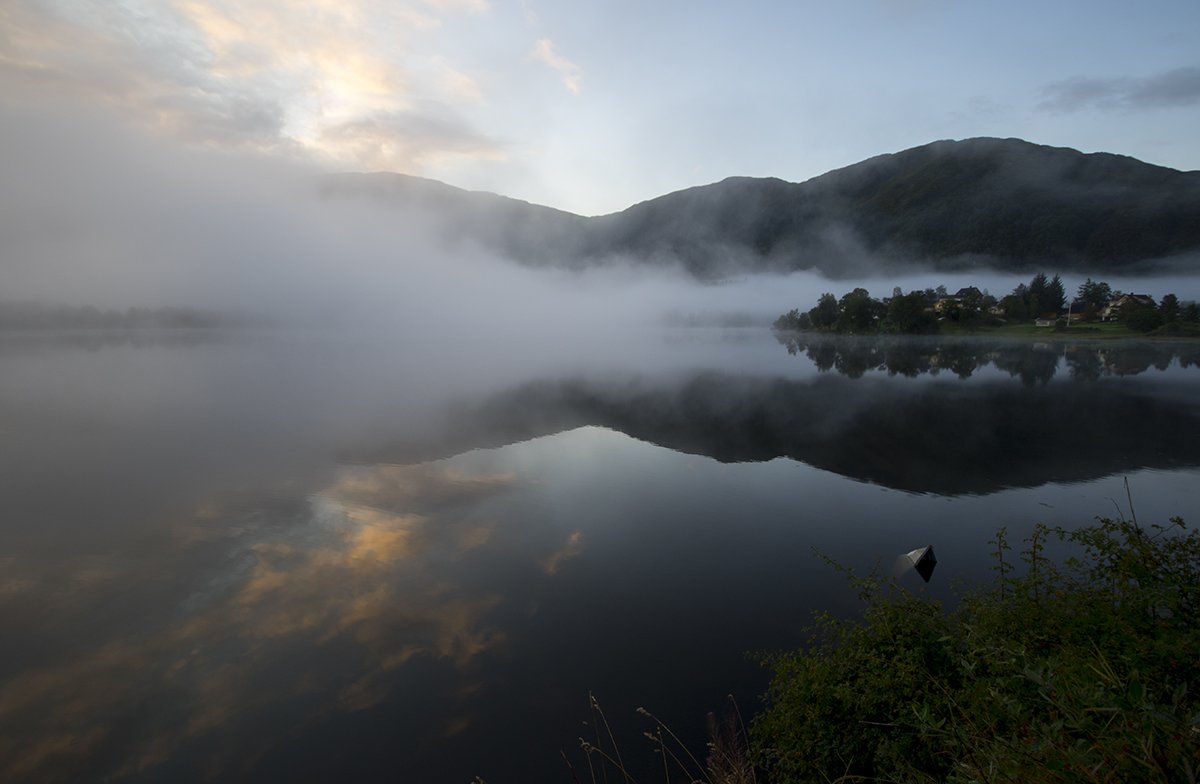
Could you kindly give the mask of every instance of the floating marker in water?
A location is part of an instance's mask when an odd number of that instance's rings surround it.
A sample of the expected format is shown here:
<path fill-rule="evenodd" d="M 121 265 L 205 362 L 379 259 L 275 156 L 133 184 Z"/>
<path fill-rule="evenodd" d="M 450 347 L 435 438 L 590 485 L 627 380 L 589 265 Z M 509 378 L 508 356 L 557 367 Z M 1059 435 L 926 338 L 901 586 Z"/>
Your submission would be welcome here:
<path fill-rule="evenodd" d="M 907 560 L 923 579 L 927 583 L 930 579 L 936 565 L 937 561 L 932 545 L 930 545 L 912 551 L 901 557 L 903 560 Z"/>

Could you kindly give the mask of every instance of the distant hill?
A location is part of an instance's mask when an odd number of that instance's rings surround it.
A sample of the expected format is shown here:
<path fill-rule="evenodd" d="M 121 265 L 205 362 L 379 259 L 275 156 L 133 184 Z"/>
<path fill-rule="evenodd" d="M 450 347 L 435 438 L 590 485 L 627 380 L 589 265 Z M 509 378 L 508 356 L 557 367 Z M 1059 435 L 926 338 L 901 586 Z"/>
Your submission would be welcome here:
<path fill-rule="evenodd" d="M 588 218 L 491 194 L 465 191 L 433 181 L 401 175 L 343 175 L 325 182 L 327 193 L 373 193 L 407 211 L 417 211 L 449 241 L 473 242 L 527 264 L 581 268 L 622 259 L 647 265 L 681 264 L 696 277 L 709 278 L 748 272 L 814 270 L 833 277 L 933 266 L 945 270 L 985 266 L 1011 271 L 1039 269 L 1134 274 L 1161 269 L 1176 256 L 1187 271 L 1200 271 L 1200 172 L 1181 172 L 1118 155 L 1036 145 L 1017 139 L 980 138 L 935 143 L 869 159 L 798 184 L 772 178 L 735 177 L 659 197 L 610 215 Z"/>

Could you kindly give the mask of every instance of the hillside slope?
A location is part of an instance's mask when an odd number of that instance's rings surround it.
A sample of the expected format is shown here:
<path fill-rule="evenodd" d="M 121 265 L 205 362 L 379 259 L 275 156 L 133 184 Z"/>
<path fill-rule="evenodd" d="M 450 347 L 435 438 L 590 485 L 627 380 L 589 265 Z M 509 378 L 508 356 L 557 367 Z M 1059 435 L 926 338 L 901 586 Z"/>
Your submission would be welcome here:
<path fill-rule="evenodd" d="M 1123 156 L 1036 145 L 1021 140 L 984 138 L 934 143 L 878 157 L 796 184 L 773 178 L 736 177 L 658 197 L 610 215 L 587 218 L 490 194 L 463 191 L 440 183 L 399 175 L 347 175 L 333 180 L 336 192 L 370 189 L 406 210 L 422 209 L 447 240 L 470 240 L 522 263 L 580 268 L 620 259 L 640 264 L 679 264 L 698 278 L 767 271 L 815 270 L 834 278 L 923 267 L 958 269 L 985 266 L 1008 270 L 1048 269 L 1133 274 L 1159 269 L 1172 257 L 1195 255 L 1181 263 L 1188 271 L 1200 270 L 1200 172 L 1179 172 Z"/>

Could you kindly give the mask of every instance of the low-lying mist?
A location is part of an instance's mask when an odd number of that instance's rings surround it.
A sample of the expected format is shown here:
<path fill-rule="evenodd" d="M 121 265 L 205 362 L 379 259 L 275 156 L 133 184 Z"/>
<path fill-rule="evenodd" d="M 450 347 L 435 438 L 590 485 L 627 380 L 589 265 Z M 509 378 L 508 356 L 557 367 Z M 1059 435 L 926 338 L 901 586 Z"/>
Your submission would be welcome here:
<path fill-rule="evenodd" d="M 824 290 L 840 295 L 860 285 L 879 298 L 901 288 L 977 286 L 1001 297 L 1026 277 L 1005 273 L 926 273 L 832 281 L 810 273 L 748 276 L 703 284 L 670 267 L 638 267 L 634 262 L 581 271 L 526 267 L 466 242 L 449 247 L 420 217 L 378 201 L 322 198 L 317 183 L 323 171 L 311 163 L 181 148 L 94 111 L 0 108 L 0 143 L 17 153 L 0 160 L 0 238 L 3 263 L 3 301 L 30 300 L 111 308 L 181 306 L 262 316 L 287 325 L 380 328 L 428 343 L 442 337 L 498 343 L 606 337 L 652 325 L 745 327 L 768 325 L 775 316 L 793 308 L 809 309 Z M 1110 280 L 1114 288 L 1191 299 L 1197 294 L 1194 278 Z M 1070 293 L 1083 279 L 1065 278 Z"/>
<path fill-rule="evenodd" d="M 476 247 L 459 245 L 451 250 L 414 217 L 380 203 L 322 198 L 316 185 L 322 172 L 310 164 L 182 149 L 98 115 L 3 109 L 0 143 L 21 153 L 0 161 L 0 235 L 3 245 L 4 299 L 114 308 L 178 306 L 261 315 L 291 325 L 381 327 L 430 337 L 436 334 L 592 330 L 655 323 L 668 311 L 752 309 L 765 323 L 779 305 L 759 299 L 770 285 L 706 287 L 667 270 L 640 271 L 627 266 L 579 273 L 524 267 Z"/>

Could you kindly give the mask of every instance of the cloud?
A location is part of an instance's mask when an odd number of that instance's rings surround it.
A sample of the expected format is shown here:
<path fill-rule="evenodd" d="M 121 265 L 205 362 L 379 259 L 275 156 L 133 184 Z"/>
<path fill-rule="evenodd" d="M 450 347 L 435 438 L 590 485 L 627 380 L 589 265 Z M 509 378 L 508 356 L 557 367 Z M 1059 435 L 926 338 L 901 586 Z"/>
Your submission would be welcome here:
<path fill-rule="evenodd" d="M 1078 76 L 1049 84 L 1042 89 L 1044 100 L 1037 105 L 1040 110 L 1062 113 L 1069 113 L 1091 108 L 1107 111 L 1168 108 L 1200 105 L 1200 67 L 1183 67 L 1144 78 L 1098 78 Z"/>
<path fill-rule="evenodd" d="M 456 10 L 460 10 L 473 13 L 482 13 L 490 10 L 490 4 L 485 0 L 421 0 L 427 5 L 439 9 Z"/>
<path fill-rule="evenodd" d="M 352 159 L 367 169 L 411 172 L 444 162 L 450 158 L 468 158 L 488 160 L 503 160 L 507 155 L 501 145 L 475 130 L 446 106 L 430 103 L 413 109 L 382 113 L 324 128 L 310 146 L 320 149 L 336 160 Z"/>
<path fill-rule="evenodd" d="M 530 54 L 531 57 L 542 62 L 558 73 L 563 83 L 569 91 L 575 94 L 579 94 L 581 90 L 581 71 L 580 67 L 557 52 L 554 43 L 548 38 L 544 37 L 538 40 Z"/>
<path fill-rule="evenodd" d="M 1008 113 L 1012 110 L 1012 107 L 1006 104 L 995 101 L 985 96 L 977 96 L 971 97 L 968 101 L 968 112 L 970 116 L 985 118 L 995 118 Z"/>
<path fill-rule="evenodd" d="M 438 83 L 443 91 L 447 94 L 468 103 L 479 103 L 483 98 L 483 94 L 478 82 L 469 75 L 453 67 L 443 58 L 435 58 Z"/>
<path fill-rule="evenodd" d="M 1188 67 L 1177 69 L 1142 80 L 1137 89 L 1129 95 L 1130 102 L 1137 107 L 1147 107 L 1188 106 L 1200 103 L 1200 67 Z"/>
<path fill-rule="evenodd" d="M 536 26 L 540 25 L 540 16 L 533 7 L 529 0 L 520 0 L 519 6 L 526 23 L 532 26 Z"/>
<path fill-rule="evenodd" d="M 484 98 L 477 80 L 433 49 L 432 33 L 454 14 L 487 12 L 485 0 L 402 0 L 397 2 L 316 0 L 299 11 L 291 4 L 273 0 L 254 2 L 175 0 L 144 4 L 88 4 L 70 11 L 33 0 L 14 0 L 0 8 L 0 85 L 7 103 L 32 97 L 95 101 L 135 122 L 190 142 L 223 149 L 334 157 L 340 165 L 379 167 L 380 161 L 418 162 L 462 154 L 466 137 L 470 156 L 490 146 L 477 132 L 464 132 L 442 114 L 433 122 L 389 121 L 386 135 L 378 131 L 382 118 L 408 118 L 425 113 L 425 106 L 480 103 Z M 364 136 L 356 128 L 378 139 L 331 145 L 330 139 Z M 380 153 L 384 149 L 417 150 L 397 156 Z M 444 140 L 431 134 L 441 127 L 449 131 Z M 398 138 L 411 130 L 412 139 Z"/>

